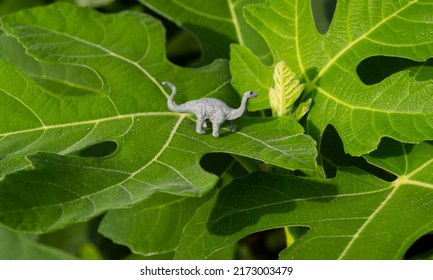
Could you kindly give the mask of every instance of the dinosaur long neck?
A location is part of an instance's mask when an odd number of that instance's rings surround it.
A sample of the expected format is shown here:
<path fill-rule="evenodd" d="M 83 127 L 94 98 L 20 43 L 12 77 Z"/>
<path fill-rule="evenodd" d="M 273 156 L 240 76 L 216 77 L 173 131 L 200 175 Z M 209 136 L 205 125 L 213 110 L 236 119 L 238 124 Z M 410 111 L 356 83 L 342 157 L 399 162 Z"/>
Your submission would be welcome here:
<path fill-rule="evenodd" d="M 231 120 L 236 119 L 242 116 L 245 112 L 247 110 L 248 102 L 249 99 L 248 99 L 247 95 L 244 95 L 242 99 L 240 107 L 236 109 L 234 109 L 230 115 L 230 118 Z"/>
<path fill-rule="evenodd" d="M 170 110 L 174 112 L 184 113 L 185 111 L 184 106 L 175 104 L 174 102 L 174 98 L 177 92 L 177 91 L 176 87 L 172 84 L 168 82 L 164 82 L 163 85 L 165 85 L 171 88 L 172 91 L 167 101 L 167 106 L 169 109 Z"/>

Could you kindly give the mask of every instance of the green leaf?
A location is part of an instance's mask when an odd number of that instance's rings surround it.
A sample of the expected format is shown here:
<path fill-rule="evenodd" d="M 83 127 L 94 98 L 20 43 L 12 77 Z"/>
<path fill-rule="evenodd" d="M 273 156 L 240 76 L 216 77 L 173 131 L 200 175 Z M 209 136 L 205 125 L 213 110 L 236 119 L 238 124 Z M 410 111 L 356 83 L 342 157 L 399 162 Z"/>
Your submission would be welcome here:
<path fill-rule="evenodd" d="M 230 61 L 230 70 L 233 76 L 232 81 L 232 85 L 240 92 L 244 92 L 250 88 L 254 88 L 258 92 L 268 92 L 273 85 L 273 73 L 274 67 L 267 67 L 263 65 L 259 58 L 254 55 L 246 46 L 232 45 L 230 53 L 231 60 Z M 251 102 L 249 108 L 250 110 L 255 111 L 270 108 L 270 102 L 267 94 L 261 94 Z"/>
<path fill-rule="evenodd" d="M 148 257 L 163 254 L 170 251 L 173 255 L 176 249 L 182 236 L 183 229 L 188 221 L 195 213 L 200 206 L 216 193 L 213 191 L 200 198 L 182 197 L 165 194 L 157 193 L 130 208 L 126 209 L 113 210 L 106 214 L 100 225 L 99 232 L 116 243 L 125 245 L 135 252 Z M 208 154 L 202 159 L 201 164 L 206 170 L 220 176 L 217 187 L 220 188 L 227 185 L 235 179 L 247 176 L 248 174 L 243 165 L 239 163 L 246 159 L 227 154 Z M 226 256 L 233 253 L 236 246 L 232 246 L 231 249 L 220 251 L 215 255 L 210 258 L 218 258 Z M 226 163 L 231 163 L 227 166 L 226 167 Z M 117 226 L 122 223 L 121 227 Z"/>
<path fill-rule="evenodd" d="M 315 1 L 301 0 L 156 1 L 142 0 L 145 5 L 193 34 L 203 48 L 202 68 L 178 67 L 167 60 L 165 31 L 160 22 L 145 14 L 129 11 L 116 14 L 102 14 L 90 9 L 62 3 L 21 12 L 0 18 L 0 225 L 0 258 L 58 259 L 72 257 L 46 245 L 61 248 L 59 240 L 75 232 L 71 228 L 38 236 L 14 231 L 47 232 L 96 217 L 100 233 L 137 253 L 129 258 L 170 259 L 232 258 L 240 239 L 254 233 L 275 228 L 296 229 L 298 233 L 289 232 L 286 249 L 280 253 L 280 259 L 378 259 L 431 258 L 431 247 L 418 255 L 413 249 L 432 233 L 433 143 L 424 141 L 433 137 L 432 98 L 432 0 L 339 1 L 329 30 L 313 20 Z M 253 90 L 260 94 L 249 106 L 250 111 L 263 110 L 234 121 L 238 131 L 231 133 L 223 126 L 220 138 L 195 133 L 195 116 L 170 112 L 166 105 L 168 94 L 160 81 L 170 81 L 178 87 L 177 103 L 204 97 L 216 97 L 236 108 L 244 91 Z M 272 76 L 278 61 L 284 61 L 305 88 L 294 93 L 289 104 L 279 104 L 299 119 L 312 108 L 304 122 L 307 132 L 320 142 L 320 155 L 316 152 L 315 142 L 293 118 L 266 118 L 270 108 L 268 92 L 276 86 Z M 171 55 L 182 54 L 191 37 L 183 30 L 171 44 Z M 77 253 L 87 259 L 103 257 L 91 239 Z M 23 4 L 4 0 L 7 5 L 18 10 Z M 281 90 L 290 78 L 281 71 Z M 94 238 L 94 223 L 86 222 L 92 234 L 85 238 Z M 316 155 L 322 168 L 317 168 Z"/>
<path fill-rule="evenodd" d="M 273 77 L 274 81 L 274 87 L 269 90 L 269 99 L 271 108 L 274 115 L 280 117 L 292 114 L 292 108 L 297 99 L 299 98 L 304 88 L 304 85 L 300 83 L 298 79 L 296 79 L 296 74 L 291 71 L 284 61 L 279 61 L 275 66 Z M 301 119 L 296 117 L 297 120 Z"/>
<path fill-rule="evenodd" d="M 108 213 L 104 217 L 99 228 L 99 232 L 116 243 L 125 245 L 135 252 L 147 256 L 153 256 L 175 251 L 181 238 L 183 229 L 186 224 L 195 213 L 200 206 L 216 193 L 213 191 L 200 198 L 175 196 L 167 194 L 157 193 L 145 200 L 126 209 L 113 210 Z M 234 160 L 233 157 L 227 154 L 209 154 L 201 160 L 201 164 L 207 170 L 219 176 L 218 188 L 226 186 L 236 178 L 240 178 L 248 175 L 238 161 Z M 225 165 L 226 162 L 230 162 L 227 168 Z M 228 250 L 227 254 L 233 251 Z"/>
<path fill-rule="evenodd" d="M 201 198 L 183 197 L 159 193 L 153 195 L 144 201 L 136 204 L 130 208 L 111 211 L 105 216 L 99 230 L 103 235 L 111 239 L 116 243 L 125 244 L 134 252 L 146 255 L 151 255 L 165 253 L 174 251 L 178 245 L 185 225 L 195 213 L 198 207 L 210 198 L 213 192 Z"/>
<path fill-rule="evenodd" d="M 270 0 L 265 4 L 255 5 L 246 7 L 246 19 L 265 39 L 274 55 L 274 61 L 284 60 L 306 85 L 305 95 L 313 95 L 313 104 L 308 116 L 307 132 L 319 139 L 327 125 L 331 125 L 335 127 L 343 141 L 345 150 L 352 155 L 362 155 L 375 149 L 382 137 L 388 136 L 403 142 L 416 142 L 433 139 L 433 127 L 432 116 L 433 100 L 431 96 L 433 85 L 430 81 L 419 81 L 407 72 L 398 72 L 375 85 L 365 85 L 357 75 L 357 67 L 364 60 L 373 56 L 401 57 L 418 61 L 424 61 L 431 57 L 433 29 L 433 21 L 430 11 L 433 7 L 433 2 L 412 0 L 398 1 L 339 1 L 332 24 L 326 35 L 319 34 L 315 27 L 309 0 L 288 1 Z M 266 66 L 258 67 L 258 61 L 249 55 L 244 46 L 232 50 L 232 63 L 231 67 L 235 87 L 239 90 L 251 85 L 262 84 L 262 89 L 272 87 L 269 77 L 263 77 L 261 73 L 269 72 Z M 266 103 L 260 102 L 261 107 L 257 106 L 253 109 L 263 109 Z"/>
<path fill-rule="evenodd" d="M 103 82 L 98 74 L 93 70 L 83 65 L 78 65 L 63 63 L 53 63 L 41 61 L 37 61 L 34 57 L 27 55 L 23 47 L 15 38 L 9 37 L 3 33 L 0 34 L 0 57 L 10 62 L 28 77 L 41 86 L 55 94 L 70 96 L 78 96 L 94 94 L 101 90 Z"/>
<path fill-rule="evenodd" d="M 105 215 L 100 225 L 99 232 L 116 243 L 125 245 L 135 252 L 147 256 L 153 256 L 175 251 L 180 241 L 184 227 L 200 206 L 217 193 L 213 191 L 200 198 L 188 197 L 181 197 L 167 194 L 157 193 L 145 200 L 126 209 L 113 210 Z M 242 166 L 229 155 L 225 154 L 209 154 L 202 160 L 201 164 L 207 168 L 210 168 L 212 173 L 217 174 L 220 178 L 218 185 L 219 188 L 227 185 L 235 179 L 247 176 Z M 226 254 L 234 253 L 232 249 L 218 253 Z M 222 170 L 226 162 L 230 162 L 229 166 Z M 213 256 L 210 258 L 216 258 L 219 256 Z"/>
<path fill-rule="evenodd" d="M 281 176 L 265 173 L 255 173 L 248 178 L 235 181 L 203 205 L 187 225 L 176 254 L 177 258 L 201 259 L 251 233 L 284 226 L 303 226 L 311 229 L 291 246 L 281 253 L 282 259 L 401 259 L 406 251 L 417 239 L 433 230 L 433 161 L 431 157 L 433 153 L 433 144 L 423 143 L 417 145 L 403 144 L 388 139 L 382 143 L 381 147 L 368 157 L 369 161 L 398 176 L 393 182 L 384 181 L 356 168 L 346 168 L 339 171 L 335 179 L 321 180 L 290 176 Z"/>
<path fill-rule="evenodd" d="M 25 235 L 26 234 L 20 233 L 12 232 L 1 226 L 0 227 L 0 260 L 39 260 L 46 259 L 44 260 L 67 259 L 73 259 L 73 256 L 59 250 L 38 243 Z"/>
<path fill-rule="evenodd" d="M 2 28 L 7 35 L 17 38 L 31 57 L 48 62 L 42 64 L 39 73 L 61 69 L 65 70 L 56 74 L 66 82 L 60 88 L 69 90 L 56 93 L 56 86 L 35 75 L 31 80 L 10 63 L 26 61 L 19 52 L 9 51 L 19 57 L 0 62 L 1 115 L 0 138 L 0 174 L 5 177 L 0 183 L 0 222 L 10 227 L 21 230 L 38 232 L 55 230 L 68 224 L 87 220 L 105 211 L 142 201 L 157 191 L 180 195 L 195 196 L 204 194 L 216 184 L 218 177 L 203 170 L 200 165 L 200 158 L 207 153 L 223 152 L 246 156 L 288 169 L 315 170 L 316 148 L 313 139 L 303 133 L 303 128 L 292 120 L 245 118 L 235 121 L 239 132 L 231 133 L 224 127 L 220 138 L 195 133 L 195 123 L 188 115 L 172 113 L 166 107 L 167 95 L 159 81 L 169 80 L 178 86 L 178 102 L 209 96 L 221 98 L 234 106 L 239 103 L 237 95 L 229 85 L 230 78 L 226 61 L 219 60 L 209 66 L 193 69 L 177 67 L 166 60 L 164 49 L 164 31 L 160 23 L 149 16 L 134 12 L 126 12 L 114 15 L 105 15 L 86 9 L 67 4 L 58 4 L 26 11 L 1 18 Z M 82 79 L 75 80 L 68 70 L 75 67 L 87 69 L 99 78 L 87 81 L 96 91 L 79 95 L 67 94 L 84 83 Z M 80 156 L 80 151 L 88 151 L 106 143 L 114 147 L 110 153 L 97 156 Z M 31 66 L 21 62 L 20 66 L 25 73 L 32 73 Z"/>
<path fill-rule="evenodd" d="M 156 12 L 173 21 L 183 28 L 193 33 L 199 41 L 203 49 L 202 63 L 208 63 L 217 58 L 229 58 L 229 47 L 231 43 L 237 43 L 248 46 L 258 56 L 265 61 L 269 60 L 269 50 L 259 34 L 247 24 L 243 16 L 243 8 L 251 4 L 264 2 L 264 0 L 219 0 L 207 1 L 205 5 L 202 1 L 187 0 L 141 0 L 139 1 Z"/>

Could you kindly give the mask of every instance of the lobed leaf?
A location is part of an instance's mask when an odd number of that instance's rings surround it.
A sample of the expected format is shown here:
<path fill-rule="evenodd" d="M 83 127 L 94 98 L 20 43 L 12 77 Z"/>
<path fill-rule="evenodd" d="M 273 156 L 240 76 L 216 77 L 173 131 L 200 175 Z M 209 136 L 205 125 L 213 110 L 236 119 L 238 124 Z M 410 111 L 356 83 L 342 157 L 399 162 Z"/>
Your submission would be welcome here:
<path fill-rule="evenodd" d="M 1 18 L 1 27 L 6 34 L 17 39 L 32 59 L 42 60 L 41 70 L 33 71 L 32 64 L 21 63 L 30 60 L 19 51 L 4 47 L 12 57 L 7 56 L 9 63 L 0 59 L 0 99 L 3 105 L 0 110 L 0 175 L 5 177 L 0 183 L 0 222 L 15 229 L 38 232 L 55 230 L 68 224 L 86 220 L 108 210 L 139 202 L 158 191 L 180 195 L 195 196 L 204 194 L 216 184 L 218 177 L 203 170 L 200 165 L 200 158 L 207 153 L 222 152 L 246 156 L 288 169 L 315 170 L 315 142 L 303 133 L 303 128 L 292 120 L 245 118 L 236 121 L 238 132 L 231 134 L 226 127 L 222 129 L 222 137 L 215 139 L 210 135 L 195 134 L 195 123 L 187 115 L 172 113 L 166 107 L 167 94 L 159 83 L 163 80 L 170 80 L 179 87 L 179 102 L 206 96 L 218 97 L 234 105 L 239 104 L 238 96 L 229 85 L 230 77 L 226 61 L 219 60 L 209 66 L 195 69 L 180 68 L 167 61 L 164 51 L 164 30 L 158 21 L 147 15 L 134 12 L 106 15 L 87 9 L 60 3 L 52 6 L 27 10 Z M 82 152 L 107 143 L 114 147 L 110 153 L 97 156 L 79 156 Z M 92 73 L 94 80 L 75 79 L 73 74 L 82 69 Z M 71 94 L 82 84 L 89 84 L 91 89 L 85 94 Z M 59 87 L 49 81 L 55 74 L 66 82 Z M 17 63 L 24 73 L 20 72 L 12 63 Z M 51 74 L 42 78 L 40 72 Z M 28 73 L 36 73 L 30 80 Z"/>
<path fill-rule="evenodd" d="M 419 238 L 433 229 L 432 201 L 433 191 L 433 161 L 431 157 L 433 147 L 432 143 L 422 143 L 417 145 L 403 144 L 387 139 L 377 151 L 369 156 L 369 160 L 398 175 L 397 179 L 391 182 L 384 181 L 366 172 L 353 167 L 339 170 L 336 179 L 312 179 L 290 176 L 282 176 L 266 173 L 256 173 L 247 178 L 238 180 L 220 191 L 218 195 L 205 203 L 187 225 L 176 254 L 177 258 L 201 259 L 251 233 L 268 229 L 286 226 L 301 226 L 308 227 L 309 231 L 292 245 L 283 251 L 279 257 L 286 259 L 401 259 L 409 247 Z"/>
<path fill-rule="evenodd" d="M 425 62 L 431 55 L 433 47 L 432 32 L 433 21 L 429 12 L 433 5 L 432 1 L 407 0 L 403 1 L 344 1 L 338 2 L 334 18 L 330 28 L 326 35 L 319 34 L 315 29 L 310 2 L 306 0 L 286 1 L 270 0 L 263 4 L 246 7 L 246 19 L 265 39 L 271 49 L 275 61 L 284 60 L 288 65 L 306 84 L 306 94 L 313 96 L 313 104 L 308 117 L 307 132 L 319 139 L 327 126 L 333 125 L 343 140 L 345 151 L 353 155 L 361 155 L 372 151 L 377 147 L 381 138 L 390 137 L 400 141 L 413 143 L 433 139 L 432 94 L 433 86 L 431 81 L 419 81 L 406 72 L 395 73 L 381 82 L 373 85 L 366 85 L 360 79 L 357 73 L 357 66 L 367 58 L 374 56 L 394 56 Z M 262 84 L 263 89 L 272 87 L 270 77 L 262 77 L 262 73 L 270 74 L 267 66 L 259 65 L 257 59 L 250 55 L 244 46 L 232 49 L 232 58 L 231 70 L 234 77 L 234 86 L 238 89 L 243 89 L 249 84 Z M 259 102 L 254 110 L 268 108 L 265 102 Z"/>
<path fill-rule="evenodd" d="M 413 143 L 433 138 L 431 65 L 432 35 L 431 0 L 373 1 L 339 1 L 331 27 L 325 35 L 317 33 L 309 0 L 253 0 L 200 2 L 190 0 L 164 1 L 142 0 L 145 5 L 193 33 L 204 47 L 202 65 L 220 57 L 227 57 L 230 43 L 230 68 L 226 60 L 217 60 L 207 66 L 193 69 L 175 66 L 167 60 L 164 47 L 166 35 L 161 24 L 151 16 L 131 11 L 109 16 L 63 3 L 24 11 L 1 18 L 0 51 L 0 176 L 0 224 L 16 230 L 38 232 L 52 231 L 69 224 L 87 220 L 107 211 L 98 229 L 102 234 L 140 254 L 151 255 L 175 252 L 175 258 L 206 259 L 251 233 L 269 229 L 289 226 L 306 227 L 309 231 L 280 253 L 281 259 L 401 259 L 409 247 L 420 237 L 432 231 L 433 146 L 429 141 L 414 145 L 390 139 Z M 202 97 L 218 97 L 234 107 L 239 105 L 239 94 L 249 89 L 260 93 L 250 105 L 251 110 L 269 109 L 268 91 L 274 86 L 272 74 L 276 65 L 268 66 L 271 51 L 275 62 L 284 60 L 305 86 L 304 95 L 295 114 L 301 117 L 312 106 L 306 123 L 308 132 L 320 141 L 328 125 L 335 127 L 348 153 L 363 156 L 370 164 L 383 170 L 370 173 L 354 167 L 337 168 L 346 160 L 357 161 L 330 146 L 337 144 L 334 136 L 322 142 L 322 158 L 338 170 L 335 179 L 322 179 L 316 165 L 315 142 L 293 118 L 243 118 L 235 121 L 237 132 L 232 134 L 223 126 L 220 138 L 196 134 L 194 117 L 167 111 L 166 102 L 168 95 L 159 82 L 167 79 L 178 86 L 177 103 Z M 29 236 L 0 227 L 2 258 L 71 258 L 65 254 L 32 241 Z M 233 181 L 233 159 L 243 166 L 241 174 L 262 168 L 268 172 L 257 172 Z M 212 157 L 214 168 L 207 169 L 203 156 L 210 153 L 230 153 L 234 157 Z M 286 169 L 300 170 L 317 178 L 271 174 L 270 169 L 289 175 Z M 281 90 L 289 79 L 284 71 L 279 72 Z M 387 173 L 389 180 L 380 179 L 372 174 Z M 381 73 L 383 61 L 393 64 Z"/>

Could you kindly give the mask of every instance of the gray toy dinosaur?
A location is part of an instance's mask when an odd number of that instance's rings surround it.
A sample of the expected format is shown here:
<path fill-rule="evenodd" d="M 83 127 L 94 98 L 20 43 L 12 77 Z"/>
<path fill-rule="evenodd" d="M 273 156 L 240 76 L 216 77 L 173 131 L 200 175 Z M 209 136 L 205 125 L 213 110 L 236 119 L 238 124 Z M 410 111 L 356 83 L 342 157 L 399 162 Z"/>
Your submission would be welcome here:
<path fill-rule="evenodd" d="M 206 127 L 205 121 L 209 119 L 212 124 L 212 135 L 218 138 L 220 125 L 225 121 L 229 121 L 229 131 L 234 133 L 235 129 L 232 120 L 241 117 L 247 108 L 248 101 L 250 98 L 254 98 L 258 96 L 257 92 L 249 91 L 245 92 L 242 99 L 240 107 L 236 109 L 231 108 L 222 101 L 214 98 L 203 98 L 196 100 L 192 100 L 179 105 L 176 105 L 173 100 L 177 90 L 173 84 L 169 82 L 162 82 L 162 85 L 170 87 L 172 91 L 167 101 L 168 109 L 174 112 L 183 113 L 195 114 L 197 118 L 196 125 L 196 132 L 203 135 L 205 132 L 203 128 Z"/>

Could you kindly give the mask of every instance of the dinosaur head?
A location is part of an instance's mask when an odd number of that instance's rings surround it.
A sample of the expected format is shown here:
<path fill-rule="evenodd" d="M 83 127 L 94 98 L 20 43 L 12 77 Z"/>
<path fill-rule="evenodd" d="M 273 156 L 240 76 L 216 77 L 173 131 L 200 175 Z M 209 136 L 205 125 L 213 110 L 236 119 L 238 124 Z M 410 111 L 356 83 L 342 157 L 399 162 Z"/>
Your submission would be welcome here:
<path fill-rule="evenodd" d="M 245 95 L 248 99 L 251 98 L 255 98 L 259 95 L 255 92 L 253 91 L 248 91 L 244 93 L 244 97 Z"/>

